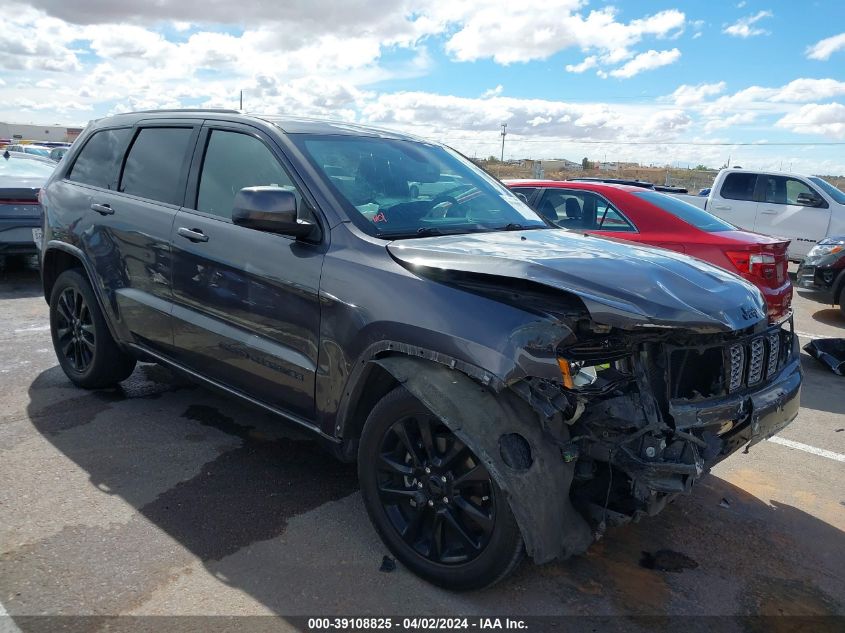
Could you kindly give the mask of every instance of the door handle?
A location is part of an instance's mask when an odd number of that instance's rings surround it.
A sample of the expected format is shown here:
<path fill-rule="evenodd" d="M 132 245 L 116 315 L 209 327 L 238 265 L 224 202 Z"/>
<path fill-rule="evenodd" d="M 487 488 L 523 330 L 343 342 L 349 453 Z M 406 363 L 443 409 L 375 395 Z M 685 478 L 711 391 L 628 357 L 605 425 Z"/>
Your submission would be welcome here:
<path fill-rule="evenodd" d="M 109 204 L 102 204 L 94 203 L 90 205 L 91 209 L 104 216 L 114 214 L 114 211 Z"/>
<path fill-rule="evenodd" d="M 728 205 L 719 205 L 712 208 L 715 210 L 731 210 L 732 207 Z"/>
<path fill-rule="evenodd" d="M 210 238 L 201 231 L 202 230 L 196 229 L 190 229 L 183 227 L 177 228 L 177 234 L 193 242 L 207 242 Z"/>

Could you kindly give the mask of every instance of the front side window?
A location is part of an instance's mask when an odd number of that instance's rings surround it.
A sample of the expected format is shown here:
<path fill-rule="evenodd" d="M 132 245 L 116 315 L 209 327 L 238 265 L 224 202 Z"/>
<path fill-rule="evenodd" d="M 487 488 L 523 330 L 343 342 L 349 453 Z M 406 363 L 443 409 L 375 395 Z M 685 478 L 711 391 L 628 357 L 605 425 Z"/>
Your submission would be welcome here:
<path fill-rule="evenodd" d="M 183 175 L 191 148 L 189 146 L 193 131 L 192 128 L 164 127 L 141 128 L 128 152 L 118 191 L 169 204 L 181 204 L 184 192 Z"/>
<path fill-rule="evenodd" d="M 768 203 L 780 204 L 799 205 L 798 198 L 799 194 L 803 194 L 815 197 L 821 197 L 805 183 L 794 178 L 779 176 L 764 176 L 764 201 Z"/>
<path fill-rule="evenodd" d="M 548 189 L 543 193 L 537 208 L 539 213 L 553 224 L 562 228 L 581 231 L 625 231 L 636 232 L 635 228 L 629 220 L 605 198 L 593 192 L 565 189 Z"/>
<path fill-rule="evenodd" d="M 103 188 L 110 188 L 118 169 L 123 150 L 131 132 L 131 127 L 98 131 L 92 135 L 79 153 L 67 177 L 71 181 Z"/>
<path fill-rule="evenodd" d="M 301 198 L 293 183 L 275 157 L 263 142 L 252 136 L 241 133 L 222 130 L 212 130 L 207 144 L 200 176 L 196 208 L 203 212 L 226 218 L 231 218 L 235 195 L 242 188 L 267 185 L 284 188 L 294 192 L 297 198 L 297 208 L 302 209 Z"/>
<path fill-rule="evenodd" d="M 757 175 L 750 173 L 744 173 L 734 172 L 727 175 L 721 189 L 721 197 L 728 199 L 736 200 L 753 201 Z"/>
<path fill-rule="evenodd" d="M 365 136 L 290 134 L 290 138 L 302 152 L 343 204 L 350 219 L 366 233 L 388 239 L 399 239 L 429 235 L 540 228 L 547 228 L 546 224 L 518 197 L 470 162 L 448 148 L 424 142 Z"/>

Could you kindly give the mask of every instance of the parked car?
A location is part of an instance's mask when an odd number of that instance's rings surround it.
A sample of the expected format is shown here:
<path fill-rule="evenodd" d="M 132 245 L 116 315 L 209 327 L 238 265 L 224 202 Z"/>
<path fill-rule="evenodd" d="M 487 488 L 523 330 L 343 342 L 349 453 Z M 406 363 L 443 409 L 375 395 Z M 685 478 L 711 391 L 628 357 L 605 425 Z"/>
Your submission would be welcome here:
<path fill-rule="evenodd" d="M 722 169 L 717 176 L 707 198 L 678 194 L 680 199 L 700 207 L 740 228 L 790 240 L 788 255 L 790 260 L 801 261 L 815 244 L 826 237 L 845 233 L 845 193 L 819 177 L 769 171 L 755 171 L 738 168 Z"/>
<path fill-rule="evenodd" d="M 845 235 L 826 237 L 812 248 L 805 259 L 801 263 L 797 272 L 797 283 L 800 288 L 814 291 L 814 299 L 833 305 L 838 304 L 841 311 L 845 316 Z"/>
<path fill-rule="evenodd" d="M 769 318 L 774 322 L 790 312 L 793 290 L 787 270 L 787 241 L 741 230 L 706 212 L 669 195 L 636 187 L 596 182 L 509 180 L 505 183 L 514 191 L 527 195 L 529 204 L 555 226 L 669 249 L 697 257 L 737 274 L 755 284 L 765 297 Z"/>
<path fill-rule="evenodd" d="M 50 156 L 51 148 L 46 146 L 30 144 L 15 144 L 7 146 L 6 150 L 13 152 L 21 153 L 39 156 L 45 158 L 49 158 Z"/>
<path fill-rule="evenodd" d="M 584 177 L 580 178 L 568 179 L 572 182 L 596 182 L 601 183 L 626 185 L 648 189 L 656 190 L 656 185 L 650 182 L 638 180 L 617 178 Z"/>
<path fill-rule="evenodd" d="M 253 403 L 313 432 L 341 459 L 356 460 L 364 505 L 386 546 L 410 569 L 433 583 L 458 590 L 486 586 L 513 571 L 525 551 L 539 563 L 583 553 L 604 526 L 656 513 L 676 495 L 689 491 L 711 466 L 740 448 L 771 436 L 790 422 L 798 412 L 801 372 L 792 322 L 770 326 L 762 297 L 754 285 L 705 262 L 673 252 L 553 229 L 490 175 L 447 147 L 391 132 L 342 123 L 244 115 L 234 111 L 164 111 L 111 116 L 88 125 L 42 192 L 45 215 L 42 273 L 54 346 L 61 367 L 72 382 L 83 388 L 102 388 L 129 377 L 138 358 L 158 362 Z M 411 196 L 411 183 L 437 183 L 443 173 L 460 180 L 461 195 Z"/>
<path fill-rule="evenodd" d="M 459 177 L 451 174 L 441 174 L 436 182 L 409 182 L 411 196 L 415 198 L 420 197 L 432 197 L 449 192 L 459 192 L 463 187 L 463 183 Z"/>
<path fill-rule="evenodd" d="M 62 159 L 69 149 L 69 147 L 59 146 L 51 149 L 49 155 L 51 161 L 58 162 Z"/>
<path fill-rule="evenodd" d="M 35 239 L 41 229 L 41 208 L 38 201 L 38 192 L 52 173 L 55 164 L 49 160 L 26 154 L 4 151 L 0 156 L 0 257 L 11 255 L 29 255 L 37 253 Z"/>

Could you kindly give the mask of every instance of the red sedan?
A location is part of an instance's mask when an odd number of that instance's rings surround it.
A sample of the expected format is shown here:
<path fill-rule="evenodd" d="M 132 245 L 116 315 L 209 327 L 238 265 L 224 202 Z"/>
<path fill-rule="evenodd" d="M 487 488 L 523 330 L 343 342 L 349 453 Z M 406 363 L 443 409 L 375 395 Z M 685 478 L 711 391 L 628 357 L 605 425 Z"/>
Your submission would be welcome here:
<path fill-rule="evenodd" d="M 663 193 L 633 186 L 591 182 L 535 180 L 508 180 L 504 183 L 512 190 L 525 196 L 530 206 L 551 223 L 562 228 L 621 239 L 677 251 L 709 262 L 735 273 L 752 282 L 759 288 L 766 300 L 770 320 L 777 320 L 789 312 L 792 299 L 792 284 L 787 272 L 787 241 L 739 229 L 697 207 Z"/>

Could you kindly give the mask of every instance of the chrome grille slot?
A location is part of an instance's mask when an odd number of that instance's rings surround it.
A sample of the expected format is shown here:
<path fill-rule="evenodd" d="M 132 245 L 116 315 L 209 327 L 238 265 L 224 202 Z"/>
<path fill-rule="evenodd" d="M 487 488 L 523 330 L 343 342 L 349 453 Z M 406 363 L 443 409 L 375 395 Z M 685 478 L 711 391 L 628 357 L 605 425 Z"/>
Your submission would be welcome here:
<path fill-rule="evenodd" d="M 765 345 L 763 337 L 752 339 L 750 346 L 749 366 L 748 375 L 748 384 L 751 385 L 755 384 L 761 380 L 763 373 L 765 353 Z"/>
<path fill-rule="evenodd" d="M 730 346 L 729 350 L 730 360 L 729 391 L 734 391 L 742 387 L 745 362 L 745 350 L 743 344 L 735 344 Z"/>
<path fill-rule="evenodd" d="M 781 339 L 778 331 L 768 334 L 768 343 L 769 353 L 767 365 L 766 377 L 769 378 L 774 375 L 777 369 L 780 353 Z"/>

